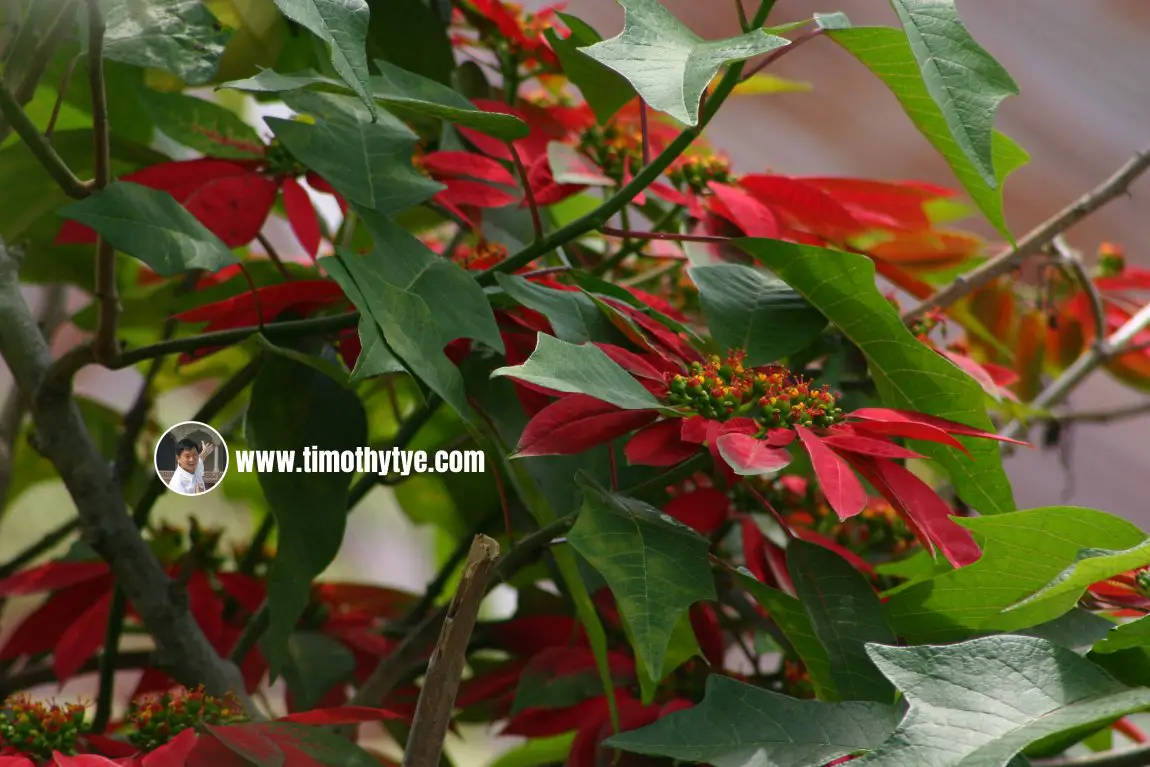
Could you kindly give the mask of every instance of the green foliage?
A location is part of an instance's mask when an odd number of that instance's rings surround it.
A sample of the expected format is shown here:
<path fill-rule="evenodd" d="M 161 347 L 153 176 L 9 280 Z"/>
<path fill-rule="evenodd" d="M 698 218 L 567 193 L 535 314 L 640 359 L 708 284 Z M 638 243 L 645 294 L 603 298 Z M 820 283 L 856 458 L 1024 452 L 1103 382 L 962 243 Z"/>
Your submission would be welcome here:
<path fill-rule="evenodd" d="M 552 28 L 546 31 L 547 40 L 555 51 L 569 80 L 577 87 L 594 113 L 599 123 L 604 124 L 624 106 L 635 97 L 635 90 L 628 80 L 607 66 L 580 50 L 602 42 L 602 37 L 587 23 L 569 14 L 562 13 L 558 15 L 570 31 L 570 35 L 562 39 Z"/>
<path fill-rule="evenodd" d="M 898 633 L 916 642 L 950 641 L 979 632 L 1017 630 L 1052 620 L 1072 609 L 1086 586 L 1120 572 L 1150 563 L 1150 548 L 1146 534 L 1125 520 L 1097 511 L 1071 507 L 1051 507 L 1014 512 L 1008 515 L 956 520 L 982 541 L 983 555 L 976 563 L 920 582 L 893 596 L 887 604 L 889 618 Z"/>
<path fill-rule="evenodd" d="M 307 710 L 317 706 L 325 694 L 338 684 L 347 683 L 356 665 L 355 656 L 347 647 L 322 633 L 306 631 L 297 631 L 290 636 L 287 646 L 287 657 L 283 670 L 284 679 L 292 695 L 294 704 L 300 710 Z"/>
<path fill-rule="evenodd" d="M 545 334 L 539 333 L 535 350 L 523 364 L 500 368 L 492 373 L 493 376 L 507 376 L 560 392 L 585 394 L 625 409 L 649 409 L 661 407 L 659 401 L 600 349 L 592 344 L 574 345 Z"/>
<path fill-rule="evenodd" d="M 715 599 L 714 583 L 707 564 L 707 542 L 693 531 L 648 505 L 627 497 L 607 493 L 589 481 L 583 481 L 584 504 L 578 520 L 567 537 L 571 546 L 600 572 L 609 585 L 634 642 L 637 655 L 652 678 L 663 679 L 664 658 L 673 631 L 687 609 L 698 601 Z"/>
<path fill-rule="evenodd" d="M 857 763 L 862 767 L 906 765 L 909 761 L 961 767 L 992 764 L 1005 765 L 1028 746 L 1065 730 L 1106 723 L 1123 715 L 1150 706 L 1150 690 L 1126 687 L 1091 662 L 1045 640 L 1027 637 L 1003 636 L 978 639 L 952 646 L 891 647 L 872 644 L 868 649 L 874 662 L 903 693 L 910 705 L 909 713 L 889 740 Z"/>
<path fill-rule="evenodd" d="M 173 276 L 195 268 L 214 272 L 238 261 L 227 246 L 166 192 L 158 191 L 130 182 L 118 181 L 82 200 L 60 209 L 60 214 L 94 229 L 115 248 L 142 261 L 162 276 Z"/>
<path fill-rule="evenodd" d="M 899 721 L 894 707 L 870 702 L 820 703 L 795 699 L 718 675 L 708 676 L 704 700 L 691 710 L 672 714 L 646 727 L 612 736 L 605 744 L 630 752 L 667 757 L 686 762 L 711 764 L 717 767 L 740 767 L 753 764 L 768 764 L 774 767 L 813 767 L 860 750 L 876 748 Z"/>
<path fill-rule="evenodd" d="M 781 281 L 760 270 L 736 264 L 693 266 L 688 270 L 691 278 L 699 288 L 703 312 L 714 339 L 725 348 L 744 349 L 747 353 L 746 364 L 754 366 L 770 364 L 805 348 L 821 335 L 827 324 L 826 318 L 794 290 Z"/>
<path fill-rule="evenodd" d="M 280 674 L 288 660 L 293 629 L 309 603 L 312 581 L 332 562 L 341 545 L 346 522 L 350 474 L 336 472 L 314 473 L 264 473 L 258 479 L 277 522 L 277 554 L 268 582 L 268 605 L 271 623 L 263 644 L 273 676 Z M 318 446 L 327 451 L 354 450 L 367 442 L 366 414 L 358 397 L 327 376 L 287 358 L 275 356 L 265 360 L 252 388 L 251 403 L 245 419 L 245 439 L 253 450 L 292 450 L 302 462 L 304 449 Z"/>
<path fill-rule="evenodd" d="M 106 28 L 103 53 L 107 59 L 138 67 L 159 69 L 177 76 L 190 85 L 204 85 L 214 78 L 229 35 L 221 30 L 210 12 L 200 0 L 153 0 L 143 3 L 126 0 L 106 0 L 102 5 Z"/>
<path fill-rule="evenodd" d="M 874 263 L 862 256 L 815 247 L 762 239 L 740 240 L 739 246 L 774 272 L 823 314 L 867 357 L 870 372 L 886 406 L 918 411 L 953 420 L 984 430 L 992 428 L 985 410 L 985 396 L 977 384 L 965 373 L 914 338 L 900 320 L 898 314 L 876 288 Z M 996 514 L 1015 510 L 1011 486 L 1003 470 L 999 447 L 993 443 L 965 440 L 970 457 L 958 453 L 952 448 L 915 441 L 913 449 L 939 461 L 946 469 L 961 498 L 983 514 Z"/>
<path fill-rule="evenodd" d="M 757 30 L 734 37 L 715 41 L 707 41 L 692 32 L 656 0 L 617 0 L 625 11 L 624 30 L 617 36 L 578 50 L 623 76 L 652 108 L 666 113 L 688 126 L 698 124 L 699 101 L 708 85 L 725 64 L 741 61 L 787 45 L 788 40 Z"/>
<path fill-rule="evenodd" d="M 890 704 L 894 698 L 894 691 L 890 684 L 867 658 L 865 647 L 867 643 L 894 644 L 897 639 L 884 619 L 882 604 L 865 578 L 840 556 L 817 545 L 795 539 L 787 547 L 787 564 L 798 598 L 806 610 L 816 637 L 827 649 L 831 675 L 840 698 L 844 700 L 869 700 Z"/>
<path fill-rule="evenodd" d="M 157 129 L 172 139 L 189 148 L 217 157 L 251 158 L 260 155 L 263 144 L 255 130 L 233 111 L 214 102 L 180 93 L 167 93 L 141 87 L 138 92 L 140 102 Z M 244 144 L 254 148 L 250 149 L 236 144 Z"/>

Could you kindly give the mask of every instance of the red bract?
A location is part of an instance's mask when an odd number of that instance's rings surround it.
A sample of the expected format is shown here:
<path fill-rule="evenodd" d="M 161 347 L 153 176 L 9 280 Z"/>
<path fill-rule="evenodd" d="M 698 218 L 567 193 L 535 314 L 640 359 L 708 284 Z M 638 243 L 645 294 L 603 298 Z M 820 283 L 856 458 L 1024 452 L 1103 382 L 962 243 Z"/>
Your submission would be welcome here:
<path fill-rule="evenodd" d="M 206 158 L 161 163 L 124 176 L 122 180 L 167 192 L 230 248 L 245 246 L 258 236 L 281 191 L 288 220 L 303 250 L 314 259 L 322 237 L 319 221 L 309 196 L 296 179 L 297 169 L 280 169 L 268 159 L 247 160 Z M 55 240 L 56 244 L 94 243 L 97 235 L 90 228 L 70 220 L 61 229 Z M 307 173 L 309 183 L 316 187 L 316 175 Z M 331 189 L 323 183 L 324 191 Z"/>
<path fill-rule="evenodd" d="M 521 5 L 500 0 L 468 0 L 458 6 L 461 14 L 480 32 L 477 42 L 456 32 L 452 40 L 457 44 L 482 44 L 501 53 L 508 53 L 536 74 L 558 71 L 560 62 L 544 36 L 544 31 L 557 26 L 560 22 L 556 12 L 562 10 L 565 4 L 547 6 L 533 13 L 526 12 Z"/>

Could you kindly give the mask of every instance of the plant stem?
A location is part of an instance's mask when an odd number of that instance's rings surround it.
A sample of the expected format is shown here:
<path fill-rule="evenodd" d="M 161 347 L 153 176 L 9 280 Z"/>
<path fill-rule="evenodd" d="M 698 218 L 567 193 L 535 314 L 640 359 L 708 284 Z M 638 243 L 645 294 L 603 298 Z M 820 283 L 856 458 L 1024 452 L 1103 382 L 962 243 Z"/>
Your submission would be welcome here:
<path fill-rule="evenodd" d="M 124 624 L 127 602 L 123 590 L 117 587 L 113 591 L 105 633 L 103 651 L 100 658 L 96 712 L 92 726 L 93 731 L 99 733 L 104 731 L 111 719 L 114 688 L 115 684 L 115 674 L 119 664 L 119 646 Z"/>
<path fill-rule="evenodd" d="M 936 307 L 947 307 L 979 288 L 1017 268 L 1028 258 L 1041 252 L 1054 238 L 1121 195 L 1126 194 L 1132 183 L 1150 167 L 1150 146 L 1137 154 L 1104 182 L 1031 231 L 1010 250 L 989 260 L 967 273 L 959 276 L 951 283 L 903 314 L 902 319 L 907 323 L 913 322 Z"/>
<path fill-rule="evenodd" d="M 731 65 L 701 111 L 698 124 L 683 130 L 650 164 L 646 166 L 630 181 L 595 210 L 577 219 L 478 275 L 479 284 L 491 284 L 496 273 L 513 272 L 537 258 L 582 235 L 597 229 L 604 225 L 661 175 L 670 165 L 701 133 L 738 82 L 743 70 L 743 62 Z M 761 27 L 774 3 L 769 1 L 761 3 L 751 27 Z"/>
<path fill-rule="evenodd" d="M 249 619 L 228 656 L 231 662 L 239 666 L 259 641 L 270 625 L 270 613 L 266 598 Z"/>
<path fill-rule="evenodd" d="M 46 534 L 37 541 L 22 551 L 2 566 L 0 566 L 0 579 L 4 579 L 18 572 L 31 562 L 65 540 L 79 528 L 79 519 L 71 519 Z"/>
<path fill-rule="evenodd" d="M 646 241 L 641 239 L 621 247 L 617 252 L 601 262 L 592 269 L 592 274 L 601 275 L 613 269 L 629 256 L 640 252 Z M 678 214 L 681 210 L 681 206 L 671 206 L 657 221 L 653 222 L 650 231 L 655 232 L 663 230 Z"/>
<path fill-rule="evenodd" d="M 105 189 L 111 182 L 111 165 L 109 123 L 103 56 L 105 25 L 99 0 L 88 0 L 88 68 L 92 107 L 94 189 L 98 192 Z M 120 307 L 116 282 L 115 249 L 104 237 L 98 236 L 95 251 L 95 285 L 93 294 L 97 304 L 98 316 L 92 345 L 93 357 L 97 363 L 106 365 L 115 361 L 120 353 L 117 337 L 117 326 Z"/>
<path fill-rule="evenodd" d="M 69 197 L 80 199 L 88 196 L 92 190 L 91 186 L 79 180 L 51 145 L 47 138 L 43 136 L 23 111 L 7 84 L 0 82 L 0 112 L 49 174 Z"/>
<path fill-rule="evenodd" d="M 810 40 L 820 36 L 824 33 L 824 29 L 820 28 L 804 34 L 796 38 L 787 45 L 783 47 L 776 49 L 768 54 L 742 77 L 742 81 L 748 80 L 755 75 L 804 43 Z"/>
<path fill-rule="evenodd" d="M 631 231 L 609 227 L 600 227 L 599 231 L 605 235 L 621 237 L 627 237 L 639 239 L 714 243 L 730 242 L 732 238 L 724 236 L 712 235 L 695 235 L 652 231 L 648 232 Z"/>
<path fill-rule="evenodd" d="M 1059 757 L 1033 760 L 1029 763 L 1034 767 L 1145 767 L 1150 764 L 1150 745 L 1143 745 L 1122 751 L 1109 751 L 1092 754 L 1080 757 Z"/>
<path fill-rule="evenodd" d="M 294 279 L 292 275 L 281 258 L 277 251 L 268 239 L 261 233 L 257 234 L 258 241 L 275 265 L 277 270 L 286 282 Z"/>
<path fill-rule="evenodd" d="M 528 204 L 532 221 L 534 236 L 536 241 L 540 240 L 543 236 L 542 220 L 529 179 L 528 174 L 520 155 L 513 142 L 508 141 L 507 145 L 524 189 L 525 198 Z"/>

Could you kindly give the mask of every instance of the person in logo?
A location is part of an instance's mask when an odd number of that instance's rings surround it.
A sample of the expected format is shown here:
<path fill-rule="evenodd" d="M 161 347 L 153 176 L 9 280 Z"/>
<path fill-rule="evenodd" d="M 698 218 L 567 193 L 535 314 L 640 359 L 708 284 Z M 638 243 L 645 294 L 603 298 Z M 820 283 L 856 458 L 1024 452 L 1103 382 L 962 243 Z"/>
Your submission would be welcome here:
<path fill-rule="evenodd" d="M 206 441 L 199 446 L 192 440 L 186 438 L 179 441 L 176 446 L 177 466 L 167 486 L 172 490 L 183 495 L 206 493 L 204 478 L 203 460 L 214 451 L 214 444 Z"/>

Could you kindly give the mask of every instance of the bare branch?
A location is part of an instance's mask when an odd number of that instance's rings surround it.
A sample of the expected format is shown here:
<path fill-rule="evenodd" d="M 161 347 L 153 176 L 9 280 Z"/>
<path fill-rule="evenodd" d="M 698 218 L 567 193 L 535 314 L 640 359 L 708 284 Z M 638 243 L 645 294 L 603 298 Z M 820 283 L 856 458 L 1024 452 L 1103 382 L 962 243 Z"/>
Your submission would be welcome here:
<path fill-rule="evenodd" d="M 92 189 L 90 185 L 80 181 L 51 145 L 47 138 L 42 135 L 23 110 L 7 84 L 0 82 L 0 112 L 49 174 L 69 197 L 80 199 L 88 196 Z"/>
<path fill-rule="evenodd" d="M 53 464 L 74 501 L 85 540 L 108 563 L 115 578 L 156 643 L 159 661 L 170 666 L 172 676 L 187 687 L 202 684 L 212 694 L 236 693 L 250 710 L 237 669 L 218 656 L 185 604 L 173 599 L 171 580 L 132 522 L 109 464 L 104 461 L 70 392 L 66 390 L 37 397 L 31 411 L 38 448 Z M 29 398 L 40 391 L 52 362 L 50 350 L 20 291 L 17 262 L 0 246 L 0 353 L 11 369 L 17 386 Z"/>
<path fill-rule="evenodd" d="M 1080 253 L 1070 248 L 1063 236 L 1059 235 L 1053 239 L 1051 246 L 1059 260 L 1059 264 L 1069 270 L 1088 297 L 1095 331 L 1095 343 L 1101 343 L 1106 336 L 1107 326 L 1102 296 L 1086 269 Z"/>
<path fill-rule="evenodd" d="M 499 547 L 496 541 L 484 535 L 477 535 L 474 539 L 457 592 L 447 612 L 416 707 L 411 730 L 405 749 L 402 767 L 438 767 L 466 659 L 467 650 L 480 607 L 487 590 L 487 583 L 499 556 Z"/>
<path fill-rule="evenodd" d="M 1058 412 L 1043 416 L 1037 416 L 1035 420 L 1062 424 L 1079 423 L 1108 423 L 1150 414 L 1150 402 L 1140 402 L 1131 405 L 1076 411 Z"/>
<path fill-rule="evenodd" d="M 99 0 L 88 0 L 88 69 L 90 85 L 93 127 L 93 150 L 94 186 L 97 191 L 105 189 L 111 182 L 111 166 L 108 110 L 103 58 L 105 25 Z M 120 307 L 116 282 L 115 249 L 105 238 L 99 237 L 96 244 L 95 281 L 94 297 L 97 303 L 98 314 L 92 349 L 96 362 L 106 365 L 115 361 L 121 355 L 117 338 L 117 325 Z"/>
<path fill-rule="evenodd" d="M 1113 175 L 1097 187 L 1034 229 L 1021 239 L 1013 249 L 991 259 L 967 273 L 959 276 L 955 281 L 903 314 L 903 320 L 908 323 L 918 319 L 935 307 L 947 307 L 979 288 L 1019 267 L 1026 259 L 1039 253 L 1052 242 L 1054 238 L 1121 195 L 1126 194 L 1131 184 L 1150 167 L 1150 146 L 1138 153 Z"/>

